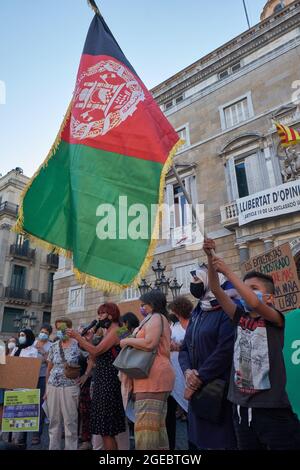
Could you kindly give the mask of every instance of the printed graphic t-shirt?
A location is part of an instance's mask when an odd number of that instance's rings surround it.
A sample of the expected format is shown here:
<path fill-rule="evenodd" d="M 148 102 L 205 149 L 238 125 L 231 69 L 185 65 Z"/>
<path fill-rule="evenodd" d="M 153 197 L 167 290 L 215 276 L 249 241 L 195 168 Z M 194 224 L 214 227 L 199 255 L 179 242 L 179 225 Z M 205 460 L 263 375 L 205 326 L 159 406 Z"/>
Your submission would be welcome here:
<path fill-rule="evenodd" d="M 286 374 L 282 349 L 284 342 L 284 327 L 279 327 L 261 317 L 252 318 L 243 308 L 237 306 L 233 321 L 236 327 L 233 364 L 232 366 L 228 399 L 235 404 L 250 408 L 284 408 L 290 406 L 287 394 L 285 390 L 286 384 Z"/>

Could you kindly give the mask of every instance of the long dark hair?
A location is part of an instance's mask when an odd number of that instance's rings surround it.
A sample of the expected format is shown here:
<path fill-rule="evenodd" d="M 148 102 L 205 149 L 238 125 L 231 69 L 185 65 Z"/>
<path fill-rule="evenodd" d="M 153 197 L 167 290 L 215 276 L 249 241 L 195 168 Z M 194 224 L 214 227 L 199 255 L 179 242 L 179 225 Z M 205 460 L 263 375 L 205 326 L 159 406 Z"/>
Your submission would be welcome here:
<path fill-rule="evenodd" d="M 136 315 L 132 312 L 126 312 L 121 318 L 120 316 L 120 320 L 124 323 L 126 322 L 130 331 L 132 331 L 139 326 L 139 320 Z"/>
<path fill-rule="evenodd" d="M 159 313 L 163 315 L 168 319 L 167 304 L 166 296 L 161 292 L 158 290 L 153 290 L 149 292 L 144 294 L 140 297 L 140 301 L 151 306 L 153 310 L 153 313 Z"/>

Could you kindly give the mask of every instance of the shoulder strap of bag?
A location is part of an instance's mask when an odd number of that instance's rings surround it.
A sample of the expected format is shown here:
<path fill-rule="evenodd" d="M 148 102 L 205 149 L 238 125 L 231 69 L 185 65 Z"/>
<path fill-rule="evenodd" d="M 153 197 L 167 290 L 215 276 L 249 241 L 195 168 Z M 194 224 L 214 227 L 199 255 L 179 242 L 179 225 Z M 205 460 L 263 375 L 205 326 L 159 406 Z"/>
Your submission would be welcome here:
<path fill-rule="evenodd" d="M 147 318 L 141 322 L 141 323 L 138 328 L 136 332 L 132 337 L 136 337 L 137 334 L 142 328 L 152 317 L 152 316 L 152 315 L 148 317 L 150 318 Z M 162 326 L 160 337 L 162 336 L 164 328 L 162 314 L 158 313 L 160 315 L 161 321 L 161 328 Z"/>
<path fill-rule="evenodd" d="M 131 337 L 136 337 L 138 333 L 143 327 L 152 317 L 152 315 L 150 316 L 149 317 L 144 319 L 137 328 L 136 333 Z"/>

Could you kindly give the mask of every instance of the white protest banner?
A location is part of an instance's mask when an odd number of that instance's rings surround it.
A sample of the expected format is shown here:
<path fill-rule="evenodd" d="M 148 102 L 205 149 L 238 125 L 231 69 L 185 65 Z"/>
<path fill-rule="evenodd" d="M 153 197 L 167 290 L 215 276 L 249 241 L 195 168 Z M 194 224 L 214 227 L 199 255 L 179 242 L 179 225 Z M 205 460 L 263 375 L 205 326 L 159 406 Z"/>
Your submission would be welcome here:
<path fill-rule="evenodd" d="M 300 180 L 290 182 L 241 198 L 236 200 L 239 216 L 239 226 L 244 225 L 253 221 L 286 214 L 300 210 Z"/>

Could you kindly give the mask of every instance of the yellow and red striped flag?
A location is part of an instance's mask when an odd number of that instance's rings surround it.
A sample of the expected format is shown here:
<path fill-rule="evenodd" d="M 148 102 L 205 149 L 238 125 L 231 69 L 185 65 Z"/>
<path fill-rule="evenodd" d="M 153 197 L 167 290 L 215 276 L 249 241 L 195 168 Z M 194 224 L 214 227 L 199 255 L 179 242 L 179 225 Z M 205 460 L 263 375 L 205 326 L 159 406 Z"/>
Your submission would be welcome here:
<path fill-rule="evenodd" d="M 300 132 L 294 129 L 279 123 L 278 122 L 274 122 L 283 147 L 287 147 L 293 145 L 300 144 Z"/>

